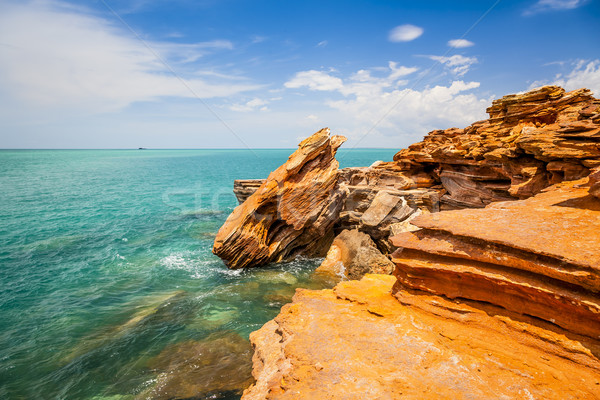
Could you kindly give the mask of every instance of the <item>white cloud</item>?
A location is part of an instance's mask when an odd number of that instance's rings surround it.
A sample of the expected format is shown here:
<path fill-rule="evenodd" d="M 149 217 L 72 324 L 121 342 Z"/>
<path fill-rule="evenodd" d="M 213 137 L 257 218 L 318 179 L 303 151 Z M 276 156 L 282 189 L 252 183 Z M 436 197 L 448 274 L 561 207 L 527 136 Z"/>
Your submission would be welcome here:
<path fill-rule="evenodd" d="M 457 80 L 446 86 L 440 85 L 419 90 L 399 87 L 407 82 L 400 78 L 413 73 L 418 69 L 399 66 L 395 63 L 389 63 L 386 76 L 374 76 L 374 72 L 380 71 L 384 68 L 375 68 L 371 70 L 360 70 L 344 78 L 321 72 L 317 75 L 312 71 L 299 72 L 291 81 L 293 85 L 285 84 L 289 88 L 297 88 L 304 87 L 314 91 L 328 91 L 331 98 L 322 100 L 318 108 L 319 118 L 337 133 L 348 135 L 352 143 L 369 146 L 380 145 L 400 147 L 420 139 L 424 134 L 433 129 L 446 128 L 454 126 L 465 126 L 477 120 L 485 118 L 485 109 L 492 100 L 479 98 L 470 91 L 479 87 L 480 83 Z M 336 85 L 329 85 L 329 89 L 324 89 L 322 81 L 335 81 Z M 310 76 L 319 78 L 317 82 L 310 82 L 306 79 Z M 371 132 L 368 140 L 360 141 L 367 132 Z M 302 86 L 296 77 L 303 76 Z M 305 118 L 312 121 L 314 113 Z M 322 104 L 326 105 L 330 110 L 323 109 Z"/>
<path fill-rule="evenodd" d="M 259 98 L 255 98 L 243 104 L 234 104 L 229 108 L 233 111 L 241 112 L 245 112 L 256 111 L 257 109 L 261 111 L 268 111 L 268 107 L 266 107 L 268 101 Z"/>
<path fill-rule="evenodd" d="M 527 15 L 532 15 L 544 12 L 554 11 L 569 10 L 577 8 L 586 4 L 589 0 L 539 0 L 529 8 L 522 14 Z"/>
<path fill-rule="evenodd" d="M 437 61 L 449 68 L 454 74 L 458 76 L 462 76 L 467 73 L 472 65 L 478 62 L 477 57 L 468 57 L 460 55 L 455 55 L 451 56 L 429 56 L 430 59 Z"/>
<path fill-rule="evenodd" d="M 542 81 L 536 81 L 531 84 L 529 88 L 533 88 L 549 84 L 561 86 L 567 90 L 575 90 L 581 88 L 587 88 L 591 90 L 596 97 L 600 96 L 600 59 L 590 61 L 588 60 L 579 60 L 572 64 L 573 68 L 571 71 L 565 74 L 558 74 L 554 80 Z"/>
<path fill-rule="evenodd" d="M 127 32 L 103 19 L 88 13 L 83 8 L 57 2 L 44 1 L 20 3 L 5 3 L 0 11 L 0 35 L 2 42 L 0 49 L 0 105 L 6 115 L 10 115 L 11 110 L 28 110 L 31 116 L 37 111 L 52 116 L 56 110 L 62 110 L 66 113 L 79 113 L 90 114 L 121 110 L 132 103 L 156 100 L 163 97 L 191 98 L 196 96 L 203 98 L 223 97 L 258 88 L 259 86 L 225 78 L 206 80 L 199 78 L 194 63 L 209 52 L 229 50 L 233 45 L 227 40 L 218 40 L 200 43 L 183 44 L 164 42 L 146 42 L 153 50 Z M 153 51 L 179 71 L 188 73 L 182 78 L 174 77 L 169 68 L 157 59 Z"/>
<path fill-rule="evenodd" d="M 327 40 L 324 40 L 322 41 L 317 44 L 317 47 L 323 47 L 327 46 L 328 42 Z"/>
<path fill-rule="evenodd" d="M 470 47 L 474 45 L 474 43 L 468 40 L 464 39 L 455 39 L 448 41 L 448 46 L 455 48 L 463 48 Z"/>
<path fill-rule="evenodd" d="M 405 42 L 414 40 L 421 36 L 424 32 L 423 28 L 409 24 L 407 24 L 394 27 L 389 33 L 388 39 L 392 42 Z"/>
<path fill-rule="evenodd" d="M 309 87 L 311 90 L 324 91 L 329 91 L 341 89 L 343 87 L 342 80 L 327 74 L 325 72 L 313 70 L 303 71 L 298 73 L 289 81 L 285 82 L 284 86 L 287 88 L 299 88 L 305 86 Z"/>

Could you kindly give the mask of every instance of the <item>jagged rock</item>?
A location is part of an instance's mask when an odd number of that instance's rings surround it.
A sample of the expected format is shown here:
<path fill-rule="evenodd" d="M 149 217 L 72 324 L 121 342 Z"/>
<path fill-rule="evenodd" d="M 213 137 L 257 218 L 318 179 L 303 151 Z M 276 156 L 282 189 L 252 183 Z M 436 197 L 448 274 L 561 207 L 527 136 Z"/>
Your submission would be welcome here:
<path fill-rule="evenodd" d="M 392 257 L 397 266 L 395 273 L 400 283 L 406 287 L 443 295 L 450 298 L 460 298 L 493 304 L 522 315 L 530 315 L 557 325 L 574 334 L 600 339 L 600 213 L 600 201 L 589 195 L 585 180 L 560 184 L 526 200 L 491 204 L 484 209 L 448 211 L 415 218 L 411 223 L 423 229 L 419 231 L 402 233 L 392 238 L 394 245 L 400 248 Z"/>
<path fill-rule="evenodd" d="M 510 95 L 494 101 L 488 111 L 490 119 L 477 122 L 464 129 L 452 129 L 431 131 L 423 140 L 397 153 L 394 157 L 404 175 L 411 176 L 411 172 L 429 173 L 434 183 L 441 182 L 447 193 L 440 198 L 444 209 L 483 207 L 491 202 L 527 198 L 556 183 L 583 178 L 588 175 L 590 166 L 597 166 L 600 158 L 600 118 L 596 118 L 599 103 L 586 88 L 566 93 L 561 87 L 548 86 L 522 94 Z"/>
<path fill-rule="evenodd" d="M 506 96 L 493 102 L 488 111 L 490 118 L 461 129 L 456 128 L 432 131 L 423 140 L 397 153 L 393 162 L 377 162 L 369 167 L 338 169 L 333 155 L 339 144 L 324 143 L 322 133 L 302 143 L 300 149 L 267 180 L 235 181 L 234 190 L 242 205 L 235 210 L 217 235 L 214 250 L 232 269 L 288 259 L 298 255 L 323 255 L 336 232 L 355 229 L 369 234 L 383 252 L 394 251 L 388 240 L 394 226 L 407 220 L 419 209 L 435 212 L 440 209 L 482 208 L 493 202 L 530 198 L 555 183 L 580 179 L 589 175 L 590 169 L 600 167 L 600 104 L 586 88 L 568 92 L 557 86 L 547 86 L 526 93 Z M 260 188 L 245 201 L 260 183 Z"/>
<path fill-rule="evenodd" d="M 349 279 L 359 279 L 368 273 L 391 274 L 394 269 L 394 264 L 384 255 L 379 251 L 370 236 L 357 230 L 345 230 L 335 238 L 329 250 L 325 259 L 315 272 L 331 275 L 340 279 L 346 278 Z"/>
<path fill-rule="evenodd" d="M 248 179 L 246 180 L 234 180 L 233 192 L 237 199 L 239 204 L 241 204 L 257 190 L 265 181 L 265 179 Z"/>
<path fill-rule="evenodd" d="M 339 171 L 335 154 L 338 148 L 346 139 L 341 136 L 329 136 L 329 129 L 325 128 L 301 142 L 297 151 L 291 155 L 288 161 L 270 174 L 267 180 L 249 197 L 233 211 L 219 231 L 214 242 L 213 252 L 224 260 L 229 268 L 239 268 L 253 266 L 290 259 L 298 255 L 315 256 L 324 255 L 333 238 L 333 226 L 337 219 L 342 205 L 344 193 L 336 190 Z"/>
<path fill-rule="evenodd" d="M 383 275 L 367 275 L 360 281 L 341 282 L 332 290 L 298 290 L 291 304 L 284 306 L 277 317 L 252 334 L 250 338 L 255 349 L 253 373 L 257 383 L 244 392 L 242 400 L 284 399 L 499 399 L 537 398 L 541 399 L 596 398 L 600 396 L 600 363 L 597 346 L 591 349 L 587 345 L 556 332 L 540 328 L 533 319 L 519 321 L 494 310 L 451 301 L 442 297 L 399 290 L 392 296 L 391 292 L 395 277 Z"/>

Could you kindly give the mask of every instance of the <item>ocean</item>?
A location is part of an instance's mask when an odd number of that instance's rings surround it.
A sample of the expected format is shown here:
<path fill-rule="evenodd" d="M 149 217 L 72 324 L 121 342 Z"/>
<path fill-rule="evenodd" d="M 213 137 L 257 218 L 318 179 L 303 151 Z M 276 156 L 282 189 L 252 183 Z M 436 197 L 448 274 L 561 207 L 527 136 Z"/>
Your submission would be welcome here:
<path fill-rule="evenodd" d="M 289 301 L 297 287 L 321 288 L 329 284 L 311 277 L 320 260 L 298 260 L 247 270 L 230 271 L 211 251 L 214 236 L 237 203 L 232 191 L 233 179 L 263 178 L 287 160 L 293 149 L 270 150 L 0 150 L 0 399 L 89 399 L 184 398 L 200 391 L 205 399 L 239 399 L 237 388 L 248 381 L 251 365 L 248 335 L 278 314 L 282 305 Z M 375 160 L 391 160 L 396 149 L 339 150 L 340 167 L 371 165 Z"/>

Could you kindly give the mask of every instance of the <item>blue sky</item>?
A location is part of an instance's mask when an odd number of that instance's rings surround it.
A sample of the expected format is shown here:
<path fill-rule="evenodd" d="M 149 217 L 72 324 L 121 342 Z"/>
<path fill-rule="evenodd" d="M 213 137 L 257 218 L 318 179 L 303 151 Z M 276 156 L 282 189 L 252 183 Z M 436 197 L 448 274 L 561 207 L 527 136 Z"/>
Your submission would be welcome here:
<path fill-rule="evenodd" d="M 486 117 L 485 109 L 494 98 L 555 82 L 570 90 L 586 86 L 600 95 L 600 0 L 359 1 L 117 0 L 64 1 L 30 0 L 0 0 L 0 148 L 292 148 L 304 137 L 325 126 L 349 139 L 345 147 L 380 147 L 401 148 L 421 139 L 429 130 L 464 126 Z"/>

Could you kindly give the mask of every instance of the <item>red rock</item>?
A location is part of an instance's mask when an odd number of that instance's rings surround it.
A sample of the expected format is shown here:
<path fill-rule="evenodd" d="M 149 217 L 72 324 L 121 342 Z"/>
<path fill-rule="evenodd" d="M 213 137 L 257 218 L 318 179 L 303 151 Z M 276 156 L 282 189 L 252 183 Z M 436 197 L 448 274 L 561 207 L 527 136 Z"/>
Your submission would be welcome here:
<path fill-rule="evenodd" d="M 585 180 L 560 184 L 526 200 L 491 204 L 483 209 L 447 211 L 415 218 L 412 223 L 424 230 L 411 233 L 403 233 L 391 239 L 400 250 L 393 254 L 399 286 L 419 290 L 449 297 L 493 304 L 514 313 L 532 316 L 559 326 L 573 334 L 600 339 L 600 219 L 600 200 L 589 196 Z"/>
<path fill-rule="evenodd" d="M 219 231 L 214 242 L 213 252 L 223 259 L 229 268 L 239 268 L 253 266 L 290 259 L 298 255 L 315 256 L 324 255 L 333 238 L 333 226 L 336 221 L 342 204 L 343 194 L 336 190 L 338 175 L 338 163 L 335 159 L 336 150 L 346 139 L 341 136 L 329 137 L 329 129 L 325 128 L 300 143 L 298 151 L 292 154 L 287 162 L 269 175 L 268 179 L 249 197 L 233 211 Z"/>
<path fill-rule="evenodd" d="M 589 174 L 589 166 L 600 160 L 600 149 L 598 142 L 600 135 L 600 118 L 595 118 L 598 107 L 597 102 L 586 88 L 566 93 L 563 89 L 555 86 L 548 86 L 525 93 L 506 96 L 493 102 L 492 106 L 487 110 L 490 116 L 488 120 L 476 122 L 465 129 L 454 128 L 429 132 L 423 141 L 412 145 L 396 154 L 393 159 L 403 166 L 405 176 L 414 170 L 431 171 L 431 178 L 441 183 L 447 192 L 440 200 L 444 209 L 483 207 L 491 202 L 527 198 L 555 183 L 583 178 Z"/>
<path fill-rule="evenodd" d="M 600 396 L 600 361 L 596 355 L 598 348 L 535 325 L 532 319 L 520 321 L 508 316 L 427 294 L 416 295 L 400 289 L 393 297 L 390 292 L 396 279 L 385 275 L 367 275 L 360 281 L 341 282 L 335 289 L 318 291 L 298 290 L 292 303 L 285 306 L 276 318 L 250 336 L 255 349 L 253 374 L 257 382 L 244 392 L 242 400 L 277 399 L 481 399 L 501 398 L 512 399 L 535 398 L 545 399 L 596 398 Z"/>

